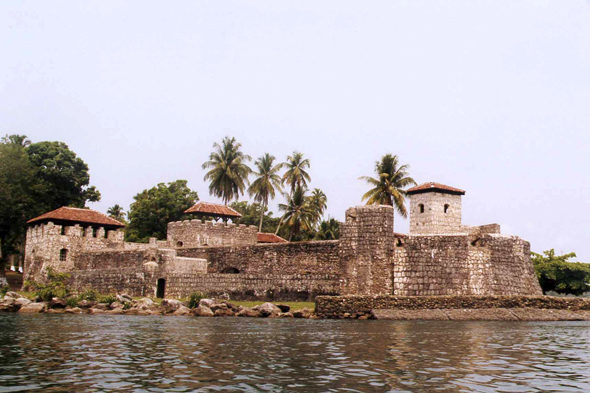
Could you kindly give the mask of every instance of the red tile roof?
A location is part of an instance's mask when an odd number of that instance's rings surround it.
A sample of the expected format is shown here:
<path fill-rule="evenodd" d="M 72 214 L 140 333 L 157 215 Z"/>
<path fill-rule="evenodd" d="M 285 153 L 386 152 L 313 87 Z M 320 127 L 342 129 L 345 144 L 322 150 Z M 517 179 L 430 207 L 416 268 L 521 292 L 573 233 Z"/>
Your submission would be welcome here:
<path fill-rule="evenodd" d="M 427 192 L 439 192 L 452 194 L 459 195 L 465 195 L 465 191 L 457 188 L 452 187 L 438 183 L 432 182 L 428 182 L 411 188 L 406 191 L 407 194 L 415 194 Z"/>
<path fill-rule="evenodd" d="M 184 213 L 188 213 L 218 217 L 238 218 L 242 216 L 242 215 L 232 208 L 228 206 L 224 205 L 204 202 L 198 202 L 193 206 L 185 211 Z"/>
<path fill-rule="evenodd" d="M 124 227 L 124 224 L 104 214 L 94 210 L 68 207 L 62 207 L 44 214 L 28 221 L 28 224 L 45 221 L 67 221 L 85 224 L 94 224 L 108 226 Z"/>
<path fill-rule="evenodd" d="M 257 238 L 258 243 L 283 243 L 288 241 L 279 236 L 271 233 L 260 233 L 259 231 L 258 236 L 258 240 Z"/>

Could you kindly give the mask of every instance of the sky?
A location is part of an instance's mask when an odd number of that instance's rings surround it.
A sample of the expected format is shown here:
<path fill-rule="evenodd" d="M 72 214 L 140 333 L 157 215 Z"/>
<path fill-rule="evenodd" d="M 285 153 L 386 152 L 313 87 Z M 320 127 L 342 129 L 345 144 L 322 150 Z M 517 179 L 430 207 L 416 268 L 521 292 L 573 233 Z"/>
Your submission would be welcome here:
<path fill-rule="evenodd" d="M 213 143 L 233 135 L 243 146 L 243 151 L 256 159 L 267 151 L 282 161 L 296 149 L 310 159 L 311 188 L 321 188 L 328 197 L 327 215 L 343 221 L 346 208 L 362 204 L 361 197 L 369 187 L 357 178 L 373 174 L 375 162 L 386 153 L 397 154 L 417 183 L 434 181 L 467 190 L 462 203 L 464 225 L 501 224 L 503 233 L 519 236 L 531 242 L 533 252 L 555 248 L 558 253 L 576 252 L 580 261 L 590 262 L 590 154 L 590 0 L 466 1 L 247 1 L 188 1 L 162 2 L 144 1 L 32 1 L 0 2 L 0 134 L 25 134 L 33 141 L 63 141 L 90 166 L 91 183 L 102 193 L 102 200 L 88 206 L 103 212 L 116 203 L 128 208 L 136 194 L 159 183 L 185 178 L 203 201 L 219 201 L 209 195 L 201 164 L 208 159 Z M 395 231 L 408 232 L 408 219 L 395 218 Z M 276 213 L 278 199 L 270 206 Z"/>

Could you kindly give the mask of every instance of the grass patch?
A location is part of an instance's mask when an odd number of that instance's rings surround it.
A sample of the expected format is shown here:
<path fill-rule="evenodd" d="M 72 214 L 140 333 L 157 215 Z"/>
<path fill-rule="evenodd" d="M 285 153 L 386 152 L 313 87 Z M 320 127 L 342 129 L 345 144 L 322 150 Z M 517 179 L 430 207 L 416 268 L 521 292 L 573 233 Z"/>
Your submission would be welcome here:
<path fill-rule="evenodd" d="M 286 302 L 276 301 L 270 303 L 277 304 L 281 304 L 288 305 L 291 309 L 291 311 L 296 311 L 301 309 L 306 308 L 313 310 L 315 309 L 315 302 Z M 237 306 L 252 307 L 266 303 L 265 301 L 244 301 L 228 300 L 233 304 Z"/>

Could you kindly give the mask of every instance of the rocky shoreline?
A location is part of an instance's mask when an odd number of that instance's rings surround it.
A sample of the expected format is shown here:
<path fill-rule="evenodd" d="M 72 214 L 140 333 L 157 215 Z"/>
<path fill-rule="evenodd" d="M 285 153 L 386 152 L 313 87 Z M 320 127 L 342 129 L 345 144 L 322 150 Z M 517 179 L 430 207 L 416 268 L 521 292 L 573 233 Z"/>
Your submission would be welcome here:
<path fill-rule="evenodd" d="M 198 307 L 190 309 L 185 303 L 175 299 L 163 299 L 160 305 L 149 298 L 144 298 L 136 300 L 125 294 L 116 295 L 116 301 L 109 304 L 96 301 L 83 300 L 77 303 L 77 307 L 69 307 L 66 299 L 54 298 L 50 301 L 33 301 L 15 292 L 8 292 L 0 302 L 0 312 L 37 313 L 97 314 L 128 315 L 161 315 L 182 316 L 215 317 L 233 316 L 242 317 L 275 318 L 297 318 L 318 319 L 313 311 L 307 308 L 292 311 L 288 305 L 268 303 L 253 307 L 237 306 L 226 300 L 206 299 L 200 299 Z"/>

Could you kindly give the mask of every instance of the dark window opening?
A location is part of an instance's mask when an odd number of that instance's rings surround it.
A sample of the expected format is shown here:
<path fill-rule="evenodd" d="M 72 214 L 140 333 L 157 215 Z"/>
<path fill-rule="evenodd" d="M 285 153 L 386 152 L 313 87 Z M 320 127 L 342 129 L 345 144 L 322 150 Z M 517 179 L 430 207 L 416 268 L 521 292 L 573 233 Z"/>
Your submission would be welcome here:
<path fill-rule="evenodd" d="M 66 226 L 64 225 L 62 225 L 61 230 L 61 235 L 65 235 L 66 233 Z"/>
<path fill-rule="evenodd" d="M 67 260 L 68 250 L 64 248 L 60 250 L 60 261 L 65 261 Z"/>
<path fill-rule="evenodd" d="M 449 204 L 445 204 L 444 207 L 444 213 L 448 213 L 449 207 L 450 207 Z"/>
<path fill-rule="evenodd" d="M 104 233 L 104 237 L 105 239 L 108 238 L 108 233 L 109 231 L 105 229 Z"/>
<path fill-rule="evenodd" d="M 425 209 L 424 210 L 424 206 L 423 204 L 419 204 L 419 209 L 420 213 L 424 213 Z"/>
<path fill-rule="evenodd" d="M 239 274 L 240 272 L 237 268 L 231 267 L 229 268 L 223 269 L 222 272 L 224 274 Z"/>
<path fill-rule="evenodd" d="M 166 279 L 160 278 L 157 282 L 157 286 L 156 297 L 159 298 L 164 298 L 165 294 Z"/>
<path fill-rule="evenodd" d="M 183 247 L 183 242 L 182 241 L 178 241 L 176 245 L 178 247 Z"/>
<path fill-rule="evenodd" d="M 97 236 L 97 232 L 96 228 L 92 228 L 92 237 L 96 238 Z"/>

